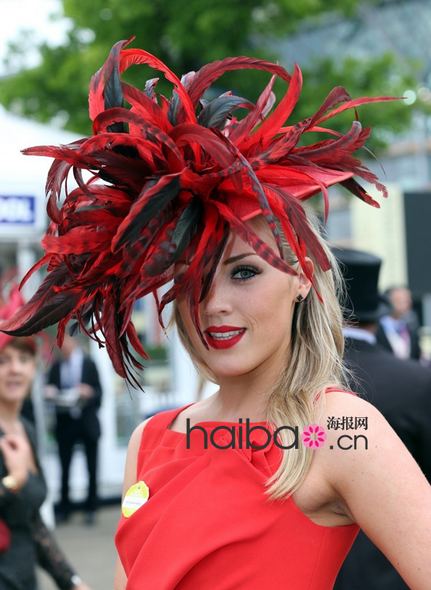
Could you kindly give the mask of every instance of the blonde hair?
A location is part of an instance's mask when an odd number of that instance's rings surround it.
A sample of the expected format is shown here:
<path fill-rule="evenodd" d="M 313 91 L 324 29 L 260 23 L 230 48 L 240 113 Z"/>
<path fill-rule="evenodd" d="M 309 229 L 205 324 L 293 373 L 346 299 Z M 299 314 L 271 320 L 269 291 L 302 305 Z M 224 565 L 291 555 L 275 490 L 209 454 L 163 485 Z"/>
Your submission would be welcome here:
<path fill-rule="evenodd" d="M 317 289 L 324 301 L 320 301 L 313 287 L 304 301 L 297 303 L 293 318 L 290 355 L 277 383 L 273 387 L 268 398 L 266 419 L 277 428 L 285 425 L 298 426 L 299 434 L 308 424 L 319 423 L 324 409 L 324 390 L 330 386 L 342 386 L 347 383 L 347 373 L 342 361 L 344 349 L 344 342 L 342 330 L 343 320 L 339 299 L 343 294 L 343 282 L 338 265 L 329 247 L 320 235 L 315 217 L 308 210 L 307 217 L 313 230 L 332 265 L 332 269 L 324 272 L 309 253 L 315 267 L 314 278 Z M 284 451 L 281 463 L 277 470 L 266 482 L 266 494 L 273 500 L 284 498 L 293 493 L 301 484 L 310 468 L 313 450 L 305 445 L 299 444 L 297 449 Z M 189 354 L 196 369 L 201 376 L 215 383 L 216 379 L 209 368 L 197 355 L 188 336 L 176 304 L 170 324 L 174 321 L 177 327 L 180 339 Z M 287 243 L 283 238 L 283 257 L 291 264 L 297 263 Z M 289 445 L 293 439 L 283 429 L 278 435 L 278 439 L 283 446 Z"/>

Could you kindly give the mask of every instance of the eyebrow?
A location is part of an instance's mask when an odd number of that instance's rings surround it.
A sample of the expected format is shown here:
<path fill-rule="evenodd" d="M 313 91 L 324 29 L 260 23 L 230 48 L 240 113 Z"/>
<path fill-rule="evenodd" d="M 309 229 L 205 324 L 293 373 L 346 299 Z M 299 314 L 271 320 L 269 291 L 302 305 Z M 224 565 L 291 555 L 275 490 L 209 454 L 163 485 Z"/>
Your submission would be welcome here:
<path fill-rule="evenodd" d="M 257 255 L 256 252 L 251 252 L 247 253 L 244 253 L 230 258 L 223 262 L 225 263 L 222 264 L 226 265 L 237 261 L 248 256 L 253 255 Z"/>
<path fill-rule="evenodd" d="M 248 256 L 255 255 L 257 255 L 256 252 L 251 252 L 247 253 L 244 253 L 230 258 L 225 261 L 224 261 L 223 265 L 227 265 L 228 264 L 233 263 L 244 258 Z M 190 264 L 183 260 L 179 260 L 176 262 L 184 264 Z"/>

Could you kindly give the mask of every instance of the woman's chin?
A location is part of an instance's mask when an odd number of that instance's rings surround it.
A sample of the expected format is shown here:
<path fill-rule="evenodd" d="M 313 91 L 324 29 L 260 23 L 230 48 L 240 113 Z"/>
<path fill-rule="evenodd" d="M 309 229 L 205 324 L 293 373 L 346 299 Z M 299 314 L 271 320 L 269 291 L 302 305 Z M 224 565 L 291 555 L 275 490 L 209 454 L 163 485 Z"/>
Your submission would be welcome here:
<path fill-rule="evenodd" d="M 7 404 L 12 404 L 23 403 L 26 397 L 26 390 L 22 390 L 22 391 L 14 389 L 13 390 L 5 392 L 0 397 L 0 402 L 2 401 Z"/>
<path fill-rule="evenodd" d="M 208 363 L 208 366 L 218 381 L 219 379 L 234 378 L 240 377 L 248 373 L 253 370 L 253 366 L 249 364 L 245 365 L 240 365 L 238 362 L 234 363 L 230 363 L 222 362 L 219 364 L 214 363 L 212 364 Z"/>

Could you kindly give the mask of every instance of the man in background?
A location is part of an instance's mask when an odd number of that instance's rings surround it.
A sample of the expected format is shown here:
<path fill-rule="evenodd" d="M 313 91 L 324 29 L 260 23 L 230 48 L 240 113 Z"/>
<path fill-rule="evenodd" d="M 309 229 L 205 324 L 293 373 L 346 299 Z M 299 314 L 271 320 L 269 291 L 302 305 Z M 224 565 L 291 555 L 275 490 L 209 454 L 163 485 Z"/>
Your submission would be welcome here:
<path fill-rule="evenodd" d="M 82 443 L 85 452 L 88 474 L 88 492 L 85 504 L 86 517 L 85 522 L 90 525 L 94 523 L 97 506 L 97 467 L 98 443 L 101 432 L 100 424 L 97 413 L 101 403 L 102 394 L 99 377 L 96 366 L 90 357 L 85 354 L 79 345 L 77 339 L 66 334 L 61 351 L 61 358 L 54 363 L 48 373 L 45 397 L 55 402 L 56 423 L 54 435 L 57 441 L 61 468 L 61 498 L 58 513 L 58 520 L 62 522 L 68 521 L 71 511 L 71 506 L 69 490 L 69 481 L 70 467 L 76 443 Z"/>
<path fill-rule="evenodd" d="M 391 307 L 390 313 L 380 318 L 377 333 L 377 340 L 381 346 L 394 354 L 399 358 L 404 359 L 412 358 L 419 361 L 421 354 L 419 340 L 417 318 L 412 309 L 412 299 L 410 290 L 404 286 L 391 287 L 386 292 L 386 296 Z"/>
<path fill-rule="evenodd" d="M 347 325 L 345 332 L 346 343 L 345 362 L 354 375 L 350 387 L 377 408 L 385 417 L 412 454 L 427 478 L 431 483 L 431 370 L 412 360 L 401 360 L 380 346 L 377 341 L 376 336 L 382 306 L 378 291 L 378 282 L 381 259 L 373 255 L 361 251 L 334 248 L 333 251 L 340 264 L 346 283 L 348 298 L 346 305 Z M 339 573 L 333 590 L 410 590 L 388 560 L 361 531 L 357 537 Z"/>

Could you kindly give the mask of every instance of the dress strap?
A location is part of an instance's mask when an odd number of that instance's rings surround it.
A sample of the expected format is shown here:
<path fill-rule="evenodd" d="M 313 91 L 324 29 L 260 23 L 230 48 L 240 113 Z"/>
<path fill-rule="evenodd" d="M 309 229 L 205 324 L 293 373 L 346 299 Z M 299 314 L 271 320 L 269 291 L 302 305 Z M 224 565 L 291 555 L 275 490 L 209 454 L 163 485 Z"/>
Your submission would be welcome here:
<path fill-rule="evenodd" d="M 151 429 L 165 430 L 175 419 L 179 413 L 195 403 L 196 402 L 192 402 L 185 405 L 175 408 L 161 411 L 153 415 L 149 420 L 145 427 L 144 432 L 148 427 Z"/>
<path fill-rule="evenodd" d="M 347 393 L 352 395 L 357 396 L 358 394 L 350 390 L 346 389 L 340 385 L 341 386 L 330 386 L 323 390 L 323 393 L 326 394 L 336 392 L 340 392 Z M 319 392 L 317 395 L 316 399 L 317 401 L 320 397 L 321 393 Z"/>
<path fill-rule="evenodd" d="M 326 388 L 324 392 L 326 393 L 339 392 L 347 393 L 353 395 L 357 395 L 356 393 L 341 386 L 333 386 Z"/>

